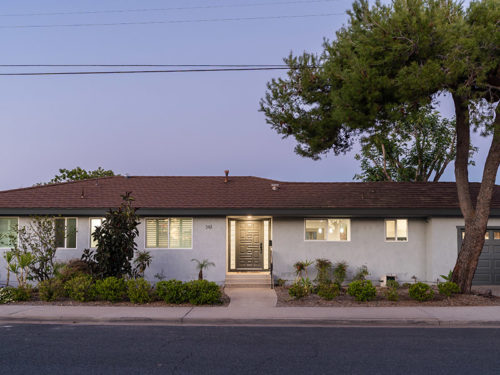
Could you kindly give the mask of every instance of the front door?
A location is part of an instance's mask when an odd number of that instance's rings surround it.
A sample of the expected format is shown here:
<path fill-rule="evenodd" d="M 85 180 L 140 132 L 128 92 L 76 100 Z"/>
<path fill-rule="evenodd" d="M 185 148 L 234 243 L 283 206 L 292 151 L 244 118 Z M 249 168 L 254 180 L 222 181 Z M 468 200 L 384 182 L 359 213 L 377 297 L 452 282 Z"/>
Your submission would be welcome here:
<path fill-rule="evenodd" d="M 236 266 L 238 269 L 259 270 L 263 269 L 263 221 L 236 221 Z"/>

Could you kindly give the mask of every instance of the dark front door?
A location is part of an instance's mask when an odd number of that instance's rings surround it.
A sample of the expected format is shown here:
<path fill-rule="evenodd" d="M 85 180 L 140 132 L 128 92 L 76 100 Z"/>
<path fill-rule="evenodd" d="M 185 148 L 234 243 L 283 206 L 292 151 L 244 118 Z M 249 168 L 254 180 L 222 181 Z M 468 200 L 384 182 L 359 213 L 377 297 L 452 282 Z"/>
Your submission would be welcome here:
<path fill-rule="evenodd" d="M 250 270 L 263 269 L 263 221 L 236 221 L 236 265 L 237 269 L 248 269 Z"/>

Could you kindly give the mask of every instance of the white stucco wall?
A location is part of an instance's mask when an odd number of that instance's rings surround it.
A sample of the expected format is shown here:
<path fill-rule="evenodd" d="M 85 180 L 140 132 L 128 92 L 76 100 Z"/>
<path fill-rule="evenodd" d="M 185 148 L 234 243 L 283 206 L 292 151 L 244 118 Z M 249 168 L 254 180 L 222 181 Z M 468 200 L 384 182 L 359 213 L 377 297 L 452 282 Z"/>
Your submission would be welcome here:
<path fill-rule="evenodd" d="M 274 217 L 272 223 L 274 276 L 289 280 L 295 279 L 293 264 L 299 260 L 326 258 L 334 262 L 345 261 L 349 264 L 348 279 L 362 264 L 367 266 L 372 280 L 378 280 L 387 273 L 396 274 L 400 282 L 412 282 L 411 278 L 414 274 L 419 281 L 434 282 L 442 274 L 446 274 L 454 266 L 457 255 L 457 227 L 463 226 L 463 219 L 456 218 L 409 219 L 408 242 L 385 242 L 384 219 L 351 219 L 351 240 L 346 242 L 304 241 L 304 219 Z M 163 272 L 168 280 L 174 278 L 185 281 L 198 278 L 195 264 L 191 259 L 207 259 L 217 265 L 205 271 L 205 278 L 222 284 L 225 280 L 226 268 L 226 217 L 194 217 L 193 222 L 193 249 L 148 249 L 153 257 L 152 265 L 146 272 L 146 278 L 155 282 L 154 275 Z M 89 217 L 77 217 L 77 249 L 57 249 L 57 259 L 62 261 L 80 257 L 84 249 L 90 246 L 90 225 Z M 138 250 L 145 250 L 145 226 L 144 221 L 139 225 Z M 6 277 L 5 260 L 0 255 L 0 284 L 5 283 Z M 489 220 L 489 226 L 500 226 L 500 217 Z M 19 218 L 19 226 L 26 225 L 30 218 Z M 312 280 L 315 276 L 314 267 L 311 265 L 309 275 Z M 7 249 L 0 249 L 1 254 Z M 15 276 L 11 276 L 11 280 L 15 280 Z"/>
<path fill-rule="evenodd" d="M 195 262 L 190 261 L 194 258 L 201 260 L 206 259 L 215 263 L 215 267 L 211 267 L 204 273 L 204 277 L 208 280 L 221 284 L 225 281 L 226 258 L 226 218 L 193 218 L 193 241 L 191 249 L 147 249 L 153 257 L 152 265 L 146 271 L 146 278 L 151 281 L 157 281 L 153 275 L 163 272 L 167 279 L 178 279 L 184 281 L 197 279 L 198 275 Z M 57 260 L 64 261 L 81 257 L 83 250 L 90 247 L 90 217 L 77 217 L 77 249 L 58 249 L 56 255 Z M 145 220 L 139 226 L 139 236 L 136 240 L 138 250 L 145 250 Z M 0 284 L 5 283 L 6 279 L 6 264 L 2 254 L 9 249 L 0 249 Z M 30 219 L 25 217 L 19 217 L 19 226 L 28 225 Z M 15 276 L 11 274 L 11 280 L 15 281 Z"/>
<path fill-rule="evenodd" d="M 426 242 L 428 258 L 427 265 L 427 271 L 428 279 L 435 282 L 442 274 L 447 275 L 450 270 L 454 267 L 458 253 L 458 236 L 457 227 L 464 227 L 464 220 L 459 218 L 431 218 L 428 223 L 427 238 Z M 488 222 L 489 227 L 500 226 L 500 218 L 492 218 Z"/>
<path fill-rule="evenodd" d="M 304 241 L 304 220 L 300 218 L 274 218 L 273 223 L 273 250 L 274 270 L 275 276 L 288 280 L 295 279 L 293 265 L 296 261 L 309 259 L 326 258 L 333 262 L 346 261 L 349 267 L 348 272 L 348 278 L 352 276 L 360 266 L 366 265 L 370 273 L 369 279 L 379 280 L 381 276 L 390 273 L 395 273 L 401 282 L 410 281 L 413 274 L 420 280 L 425 280 L 426 276 L 426 222 L 422 219 L 410 219 L 408 224 L 409 228 L 409 242 L 385 242 L 384 219 L 351 219 L 351 240 L 335 242 L 323 241 Z M 314 266 L 310 266 L 308 275 L 312 279 L 315 275 Z"/>

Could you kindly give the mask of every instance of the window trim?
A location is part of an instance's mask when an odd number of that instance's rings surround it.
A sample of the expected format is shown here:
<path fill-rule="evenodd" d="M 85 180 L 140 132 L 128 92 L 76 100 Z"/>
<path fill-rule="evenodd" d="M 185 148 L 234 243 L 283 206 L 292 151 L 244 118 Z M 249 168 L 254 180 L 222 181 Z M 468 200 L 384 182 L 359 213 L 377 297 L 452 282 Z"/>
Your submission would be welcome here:
<path fill-rule="evenodd" d="M 303 235 L 304 242 L 321 243 L 327 242 L 336 243 L 344 243 L 351 242 L 351 227 L 352 223 L 351 218 L 347 217 L 311 217 L 307 218 L 304 218 L 304 222 Z M 306 220 L 329 220 L 327 219 L 347 220 L 349 224 L 348 223 L 347 234 L 347 240 L 330 240 L 326 239 L 324 240 L 320 240 L 306 239 Z"/>
<path fill-rule="evenodd" d="M 17 216 L 2 216 L 0 219 L 16 219 L 17 221 L 17 226 L 19 226 L 19 217 Z M 9 250 L 12 248 L 10 247 L 6 247 L 0 246 L 0 250 Z M 17 237 L 17 243 L 19 243 L 19 234 Z"/>
<path fill-rule="evenodd" d="M 410 222 L 408 218 L 385 218 L 384 221 L 384 232 L 383 234 L 384 238 L 384 242 L 391 243 L 402 243 L 409 242 L 409 234 L 410 230 L 409 225 Z M 397 220 L 406 220 L 407 226 L 406 240 L 398 240 L 397 233 Z M 387 221 L 395 221 L 395 238 L 396 239 L 392 240 L 387 239 Z"/>
<path fill-rule="evenodd" d="M 194 243 L 194 217 L 172 216 L 167 217 L 145 217 L 143 221 L 144 225 L 144 249 L 151 250 L 192 250 Z M 163 220 L 168 219 L 167 243 L 170 246 L 170 219 L 192 219 L 191 243 L 191 247 L 187 248 L 171 247 L 147 247 L 147 220 Z"/>
<path fill-rule="evenodd" d="M 66 246 L 62 247 L 56 247 L 56 249 L 65 250 L 74 250 L 78 249 L 78 217 L 74 217 L 70 216 L 72 217 L 55 217 L 54 220 L 54 226 L 55 228 L 57 218 L 58 219 L 64 219 L 65 221 L 64 245 Z M 75 219 L 75 247 L 68 248 L 67 245 L 67 220 L 69 219 Z"/>
<path fill-rule="evenodd" d="M 101 223 L 102 225 L 102 221 L 106 218 L 104 217 L 89 217 L 89 235 L 88 240 L 89 238 L 89 243 L 88 245 L 90 249 L 96 249 L 96 247 L 92 247 L 92 220 L 97 219 L 101 219 Z"/>

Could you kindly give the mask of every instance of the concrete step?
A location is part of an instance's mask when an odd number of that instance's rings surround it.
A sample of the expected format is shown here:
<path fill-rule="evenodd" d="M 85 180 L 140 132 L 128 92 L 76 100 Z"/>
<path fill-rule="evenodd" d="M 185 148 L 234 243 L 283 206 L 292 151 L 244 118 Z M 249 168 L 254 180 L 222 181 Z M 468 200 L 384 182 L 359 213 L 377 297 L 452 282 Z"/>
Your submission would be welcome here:
<path fill-rule="evenodd" d="M 229 274 L 231 275 L 226 275 L 225 284 L 226 287 L 231 287 L 246 288 L 271 287 L 271 278 L 270 274 Z"/>

